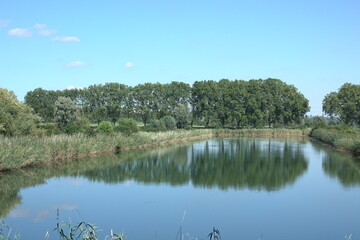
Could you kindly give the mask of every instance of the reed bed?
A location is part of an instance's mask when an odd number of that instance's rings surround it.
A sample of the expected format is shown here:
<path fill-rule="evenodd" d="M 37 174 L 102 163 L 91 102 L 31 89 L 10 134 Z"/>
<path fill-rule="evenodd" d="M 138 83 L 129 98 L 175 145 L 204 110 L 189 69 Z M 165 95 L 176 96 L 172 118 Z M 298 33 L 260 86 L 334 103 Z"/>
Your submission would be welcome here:
<path fill-rule="evenodd" d="M 336 127 L 321 127 L 313 129 L 310 136 L 317 140 L 333 146 L 338 149 L 352 152 L 356 156 L 360 157 L 360 129 L 346 126 L 338 126 Z"/>
<path fill-rule="evenodd" d="M 34 165 L 45 162 L 53 162 L 70 160 L 101 153 L 123 151 L 129 149 L 141 148 L 158 145 L 203 138 L 219 136 L 232 136 L 273 137 L 306 136 L 306 134 L 303 130 L 289 129 L 245 129 L 241 130 L 219 129 L 197 129 L 195 130 L 179 130 L 163 132 L 139 132 L 129 136 L 123 135 L 119 133 L 111 135 L 103 135 L 99 134 L 93 137 L 89 137 L 81 134 L 73 135 L 58 135 L 39 137 L 33 136 L 15 137 L 11 138 L 3 137 L 0 138 L 0 171 L 21 168 Z"/>

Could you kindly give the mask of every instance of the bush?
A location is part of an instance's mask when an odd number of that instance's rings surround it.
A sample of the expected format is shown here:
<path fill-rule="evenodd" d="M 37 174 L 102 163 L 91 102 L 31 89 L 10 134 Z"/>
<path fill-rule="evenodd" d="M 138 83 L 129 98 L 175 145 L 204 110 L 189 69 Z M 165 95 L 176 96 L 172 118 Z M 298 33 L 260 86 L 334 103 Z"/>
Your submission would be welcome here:
<path fill-rule="evenodd" d="M 137 123 L 134 119 L 128 118 L 123 118 L 118 121 L 118 125 L 115 127 L 115 131 L 120 132 L 126 135 L 130 135 L 139 131 L 139 129 L 137 125 Z"/>
<path fill-rule="evenodd" d="M 58 129 L 56 125 L 52 123 L 44 123 L 46 124 L 41 124 L 37 126 L 37 129 L 41 129 L 45 130 L 45 134 L 48 136 L 56 134 L 60 134 L 61 133 L 60 129 Z"/>
<path fill-rule="evenodd" d="M 104 121 L 100 123 L 97 128 L 97 131 L 102 134 L 112 134 L 114 131 L 112 124 L 108 121 Z"/>
<path fill-rule="evenodd" d="M 175 118 L 169 115 L 167 115 L 163 117 L 159 120 L 163 123 L 163 124 L 167 130 L 172 130 L 176 129 L 176 122 Z"/>
<path fill-rule="evenodd" d="M 78 119 L 74 122 L 72 122 L 66 125 L 63 130 L 64 132 L 64 133 L 68 134 L 83 133 L 87 133 L 87 132 L 90 127 L 90 125 L 87 119 L 83 118 L 79 118 L 81 119 Z"/>
<path fill-rule="evenodd" d="M 165 131 L 166 129 L 164 122 L 161 121 L 157 119 L 150 119 L 147 125 L 142 128 L 143 131 L 152 132 L 154 132 Z"/>

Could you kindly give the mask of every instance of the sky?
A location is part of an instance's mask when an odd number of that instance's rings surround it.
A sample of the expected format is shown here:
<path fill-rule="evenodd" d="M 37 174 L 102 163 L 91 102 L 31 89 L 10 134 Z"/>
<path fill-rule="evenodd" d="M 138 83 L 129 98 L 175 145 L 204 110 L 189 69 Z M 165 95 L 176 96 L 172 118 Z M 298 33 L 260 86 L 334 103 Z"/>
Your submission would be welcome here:
<path fill-rule="evenodd" d="M 107 0 L 100 1 L 90 0 L 0 0 L 0 88 L 6 88 L 14 92 L 22 102 L 27 92 L 39 87 L 48 90 L 60 90 L 68 88 L 82 87 L 109 82 L 117 82 L 132 86 L 142 83 L 151 82 L 167 83 L 177 81 L 191 84 L 202 80 L 239 79 L 243 80 L 277 78 L 296 87 L 310 102 L 311 110 L 309 115 L 322 115 L 322 101 L 325 95 L 340 88 L 346 82 L 360 85 L 360 0 L 304 0 L 300 1 L 276 0 Z"/>

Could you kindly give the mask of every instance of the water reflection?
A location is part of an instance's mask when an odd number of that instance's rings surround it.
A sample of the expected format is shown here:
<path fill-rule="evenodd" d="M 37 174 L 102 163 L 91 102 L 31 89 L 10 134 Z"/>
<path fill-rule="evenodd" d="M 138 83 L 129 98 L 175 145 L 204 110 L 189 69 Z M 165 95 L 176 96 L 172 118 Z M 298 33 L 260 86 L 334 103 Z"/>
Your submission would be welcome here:
<path fill-rule="evenodd" d="M 146 184 L 166 184 L 175 185 L 192 184 L 197 187 L 228 189 L 250 189 L 272 191 L 277 190 L 292 183 L 307 170 L 308 162 L 304 154 L 304 143 L 298 141 L 243 138 L 234 138 L 232 139 L 214 139 L 190 144 L 159 148 L 151 150 L 143 150 L 129 151 L 116 155 L 108 155 L 84 159 L 74 162 L 51 165 L 10 173 L 1 173 L 0 178 L 0 217 L 5 216 L 17 205 L 21 203 L 21 197 L 18 193 L 21 189 L 45 183 L 47 179 L 54 177 L 69 176 L 77 176 L 84 177 L 91 181 L 103 182 L 113 184 L 129 181 L 134 181 Z"/>
<path fill-rule="evenodd" d="M 322 166 L 324 171 L 329 177 L 338 179 L 343 186 L 345 187 L 360 186 L 360 159 L 357 159 L 346 153 L 336 151 L 328 148 L 326 150 L 317 143 L 313 145 L 320 148 L 327 153 L 323 155 L 323 161 Z"/>
<path fill-rule="evenodd" d="M 92 181 L 103 181 L 107 183 L 115 183 L 130 179 L 139 182 L 147 184 L 166 183 L 173 185 L 179 185 L 186 184 L 190 182 L 197 187 L 218 187 L 222 189 L 232 188 L 237 189 L 245 188 L 272 191 L 292 183 L 302 174 L 306 171 L 308 164 L 305 158 L 301 143 L 295 142 L 279 141 L 271 140 L 267 141 L 256 139 L 217 139 L 194 144 L 190 146 L 181 146 L 168 148 L 163 151 L 154 152 L 147 155 L 125 163 L 112 167 L 106 167 L 99 169 L 88 171 L 82 174 Z"/>

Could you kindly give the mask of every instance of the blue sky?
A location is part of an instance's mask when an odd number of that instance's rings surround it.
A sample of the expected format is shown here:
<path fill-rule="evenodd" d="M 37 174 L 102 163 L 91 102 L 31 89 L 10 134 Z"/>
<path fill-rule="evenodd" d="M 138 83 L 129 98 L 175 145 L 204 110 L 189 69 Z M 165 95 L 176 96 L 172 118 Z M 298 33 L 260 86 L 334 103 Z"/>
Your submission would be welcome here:
<path fill-rule="evenodd" d="M 294 85 L 310 100 L 311 114 L 321 114 L 321 103 L 324 96 L 331 91 L 335 91 L 345 82 L 360 84 L 360 1 L 356 0 L 309 0 L 296 1 L 274 0 L 270 1 L 260 0 L 244 1 L 236 0 L 123 0 L 85 1 L 63 0 L 59 1 L 39 0 L 0 0 L 0 87 L 14 91 L 21 101 L 26 93 L 38 87 L 50 90 L 64 89 L 71 86 L 81 87 L 108 82 L 118 82 L 132 86 L 147 82 L 167 83 L 173 81 L 192 83 L 199 80 L 240 79 L 244 80 L 273 77 Z"/>

